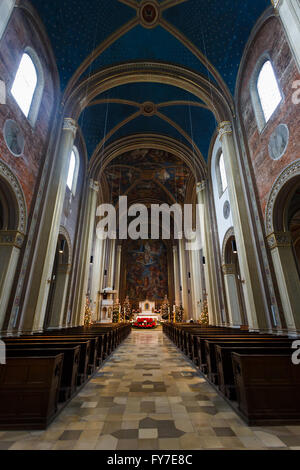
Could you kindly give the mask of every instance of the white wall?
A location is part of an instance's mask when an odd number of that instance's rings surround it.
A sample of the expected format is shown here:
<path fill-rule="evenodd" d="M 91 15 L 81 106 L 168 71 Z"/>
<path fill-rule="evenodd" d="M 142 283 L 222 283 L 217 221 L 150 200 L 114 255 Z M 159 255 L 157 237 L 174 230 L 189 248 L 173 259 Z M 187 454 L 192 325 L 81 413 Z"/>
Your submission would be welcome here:
<path fill-rule="evenodd" d="M 216 172 L 217 160 L 219 156 L 219 153 L 222 148 L 220 139 L 217 137 L 213 148 L 211 166 L 211 173 L 213 189 L 213 194 L 215 206 L 219 239 L 219 243 L 221 251 L 224 237 L 229 228 L 233 226 L 231 208 L 229 218 L 227 219 L 224 218 L 223 211 L 224 204 L 226 200 L 230 202 L 228 188 L 224 191 L 220 198 L 220 195 L 219 197 L 218 181 Z"/>

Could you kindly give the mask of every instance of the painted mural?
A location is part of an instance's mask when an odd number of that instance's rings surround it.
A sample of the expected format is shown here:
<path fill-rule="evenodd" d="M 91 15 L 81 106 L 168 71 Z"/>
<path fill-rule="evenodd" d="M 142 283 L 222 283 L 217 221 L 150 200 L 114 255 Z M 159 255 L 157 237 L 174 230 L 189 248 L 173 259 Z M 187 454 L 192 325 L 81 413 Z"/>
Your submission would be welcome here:
<path fill-rule="evenodd" d="M 137 191 L 135 183 L 142 181 L 142 185 L 139 185 L 138 193 L 138 199 L 143 199 L 145 190 L 147 193 L 147 186 L 144 181 L 156 183 L 156 192 L 160 185 L 167 190 L 163 195 L 163 189 L 160 190 L 162 200 L 166 200 L 168 193 L 171 193 L 176 202 L 184 202 L 186 191 L 187 183 L 191 173 L 189 169 L 181 159 L 166 151 L 155 149 L 137 149 L 126 153 L 114 159 L 110 165 L 106 168 L 105 173 L 111 192 L 111 200 L 115 203 L 117 202 L 119 195 L 123 195 L 130 191 Z"/>
<path fill-rule="evenodd" d="M 168 292 L 168 280 L 167 257 L 167 252 L 164 243 L 159 240 L 129 240 L 127 247 L 127 261 L 126 292 L 132 302 L 146 300 L 161 301 Z"/>

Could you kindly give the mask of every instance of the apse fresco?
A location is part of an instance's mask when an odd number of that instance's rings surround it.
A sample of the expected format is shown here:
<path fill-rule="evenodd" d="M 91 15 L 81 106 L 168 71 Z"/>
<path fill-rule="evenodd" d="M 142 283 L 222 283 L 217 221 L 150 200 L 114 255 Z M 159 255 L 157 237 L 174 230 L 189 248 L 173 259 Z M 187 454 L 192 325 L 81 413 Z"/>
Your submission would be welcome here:
<path fill-rule="evenodd" d="M 160 196 L 164 201 L 168 196 L 168 192 L 171 193 L 174 199 L 179 202 L 184 202 L 188 180 L 191 174 L 191 172 L 187 166 L 181 159 L 166 151 L 154 149 L 137 149 L 126 153 L 118 157 L 106 168 L 105 173 L 111 192 L 111 200 L 116 204 L 119 196 L 127 194 L 128 190 L 135 191 L 135 197 L 143 198 L 143 191 L 147 190 L 150 180 L 154 185 L 156 194 L 160 185 L 168 191 L 166 192 L 160 188 Z M 134 185 L 138 182 L 138 188 Z M 136 193 L 141 191 L 141 195 Z"/>
<path fill-rule="evenodd" d="M 127 267 L 126 286 L 126 293 L 132 302 L 146 300 L 159 301 L 163 300 L 168 291 L 167 251 L 164 243 L 159 240 L 130 240 L 127 246 L 127 258 L 126 263 Z"/>

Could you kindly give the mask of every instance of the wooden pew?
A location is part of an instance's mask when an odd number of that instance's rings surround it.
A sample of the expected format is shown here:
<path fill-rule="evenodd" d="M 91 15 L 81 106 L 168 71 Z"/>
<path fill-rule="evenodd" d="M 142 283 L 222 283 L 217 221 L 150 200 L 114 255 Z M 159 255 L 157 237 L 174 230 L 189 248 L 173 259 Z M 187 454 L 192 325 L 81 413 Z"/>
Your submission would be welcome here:
<path fill-rule="evenodd" d="M 207 375 L 209 380 L 213 383 L 218 384 L 217 364 L 216 351 L 216 345 L 229 346 L 247 346 L 268 347 L 269 345 L 278 346 L 291 346 L 291 340 L 287 338 L 272 337 L 260 335 L 251 338 L 249 337 L 244 339 L 240 337 L 224 338 L 208 340 L 204 340 L 205 348 L 205 353 L 207 368 Z"/>
<path fill-rule="evenodd" d="M 0 428 L 4 430 L 15 429 L 45 429 L 52 420 L 57 412 L 58 406 L 59 389 L 63 362 L 63 354 L 58 354 L 47 357 L 28 357 L 24 358 L 16 357 L 8 357 L 5 365 L 0 365 Z"/>
<path fill-rule="evenodd" d="M 51 339 L 52 340 L 47 339 L 33 338 L 27 339 L 19 338 L 16 342 L 16 339 L 8 338 L 4 338 L 5 344 L 10 344 L 14 343 L 18 347 L 17 345 L 24 344 L 28 347 L 35 348 L 50 348 L 52 349 L 69 346 L 80 346 L 80 356 L 78 370 L 77 381 L 77 385 L 81 385 L 87 380 L 88 376 L 88 365 L 90 353 L 90 340 L 78 340 L 70 339 L 70 340 L 63 338 L 61 341 L 55 338 Z"/>
<path fill-rule="evenodd" d="M 300 369 L 299 365 L 293 365 L 291 359 L 291 354 L 281 355 L 255 355 L 241 354 L 234 352 L 232 356 L 234 373 L 238 404 L 238 410 L 240 414 L 249 425 L 275 425 L 300 424 L 300 402 L 299 398 L 300 382 Z"/>
<path fill-rule="evenodd" d="M 64 354 L 59 395 L 59 401 L 64 402 L 73 396 L 76 390 L 78 370 L 80 357 L 80 346 L 68 346 L 56 348 L 44 348 L 15 343 L 6 345 L 6 353 L 7 357 L 40 357 L 56 355 L 62 353 Z"/>
<path fill-rule="evenodd" d="M 218 380 L 218 386 L 221 392 L 227 397 L 232 400 L 236 400 L 236 393 L 234 379 L 234 375 L 232 359 L 232 353 L 235 352 L 243 354 L 262 354 L 266 355 L 279 354 L 292 354 L 291 346 L 284 343 L 280 343 L 275 345 L 271 343 L 268 345 L 264 343 L 262 347 L 256 344 L 258 343 L 254 343 L 247 347 L 248 343 L 244 345 L 215 345 L 217 362 Z"/>

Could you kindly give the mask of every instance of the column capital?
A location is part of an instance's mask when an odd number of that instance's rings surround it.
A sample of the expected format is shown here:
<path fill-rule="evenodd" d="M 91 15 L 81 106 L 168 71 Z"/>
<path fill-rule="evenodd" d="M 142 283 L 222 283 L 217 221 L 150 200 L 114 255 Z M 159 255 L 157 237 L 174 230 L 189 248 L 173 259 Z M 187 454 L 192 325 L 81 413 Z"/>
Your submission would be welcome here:
<path fill-rule="evenodd" d="M 12 230 L 4 231 L 6 230 L 1 230 L 0 233 L 0 246 L 14 246 L 18 248 L 21 248 L 23 244 L 24 238 L 24 234 L 18 231 Z"/>
<path fill-rule="evenodd" d="M 270 249 L 272 250 L 279 247 L 290 247 L 292 242 L 291 236 L 290 232 L 273 232 L 272 234 L 268 235 L 267 240 Z"/>
<path fill-rule="evenodd" d="M 90 178 L 89 185 L 90 189 L 95 190 L 93 191 L 98 192 L 99 190 L 99 182 L 95 180 L 91 179 Z"/>
<path fill-rule="evenodd" d="M 63 130 L 66 131 L 70 131 L 73 133 L 74 139 L 77 131 L 77 124 L 75 120 L 71 118 L 64 118 L 63 125 Z"/>
<path fill-rule="evenodd" d="M 272 4 L 275 10 L 277 10 L 279 6 L 279 5 L 281 2 L 281 0 L 271 0 L 271 4 Z"/>
<path fill-rule="evenodd" d="M 222 265 L 222 270 L 224 275 L 235 274 L 236 274 L 236 266 L 233 264 L 226 264 Z"/>
<path fill-rule="evenodd" d="M 177 245 L 173 245 L 172 250 L 173 248 L 173 253 L 176 253 L 178 249 L 177 250 Z"/>
<path fill-rule="evenodd" d="M 120 252 L 122 251 L 122 245 L 117 245 L 117 251 Z"/>
<path fill-rule="evenodd" d="M 219 138 L 222 139 L 224 135 L 229 134 L 229 135 L 232 134 L 232 125 L 230 121 L 221 121 L 218 126 L 218 130 Z"/>
<path fill-rule="evenodd" d="M 201 181 L 196 183 L 196 192 L 197 194 L 203 191 L 204 191 L 204 190 L 206 186 L 206 181 L 204 180 Z"/>

